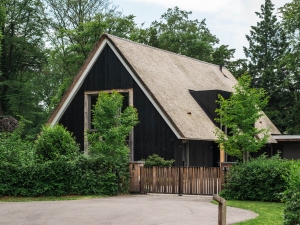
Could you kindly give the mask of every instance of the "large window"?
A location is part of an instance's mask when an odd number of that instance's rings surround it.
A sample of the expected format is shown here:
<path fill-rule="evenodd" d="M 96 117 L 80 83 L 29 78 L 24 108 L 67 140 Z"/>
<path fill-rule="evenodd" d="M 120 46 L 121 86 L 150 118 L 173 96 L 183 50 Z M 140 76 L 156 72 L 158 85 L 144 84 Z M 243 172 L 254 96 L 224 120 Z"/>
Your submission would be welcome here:
<path fill-rule="evenodd" d="M 100 92 L 101 91 L 90 91 L 84 93 L 85 95 L 84 120 L 84 128 L 85 132 L 92 132 L 96 131 L 94 127 L 92 122 L 93 120 L 93 115 L 92 110 L 94 105 L 96 104 L 98 96 Z M 127 108 L 125 107 L 132 106 L 133 104 L 133 93 L 132 89 L 114 89 L 123 96 L 123 101 L 122 108 L 119 110 L 122 112 Z M 133 132 L 132 130 L 126 141 L 128 145 L 130 148 L 130 160 L 133 160 Z M 88 145 L 87 140 L 85 140 L 84 149 L 85 152 L 89 151 L 88 150 Z M 101 92 L 105 92 L 110 93 L 114 90 L 104 90 Z"/>

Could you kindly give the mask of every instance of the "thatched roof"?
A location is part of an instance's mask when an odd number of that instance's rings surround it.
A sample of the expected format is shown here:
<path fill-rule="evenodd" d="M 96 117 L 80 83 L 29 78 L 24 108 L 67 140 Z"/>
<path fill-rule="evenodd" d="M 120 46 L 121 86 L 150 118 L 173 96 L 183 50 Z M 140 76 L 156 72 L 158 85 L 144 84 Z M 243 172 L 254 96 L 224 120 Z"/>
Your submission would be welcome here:
<path fill-rule="evenodd" d="M 216 140 L 214 133 L 215 125 L 190 94 L 188 90 L 194 90 L 198 91 L 205 90 L 219 90 L 231 92 L 233 86 L 238 82 L 234 77 L 224 66 L 221 72 L 219 66 L 211 64 L 184 56 L 173 53 L 106 34 L 103 34 L 76 77 L 68 92 L 66 93 L 58 107 L 50 118 L 49 123 L 57 122 L 68 103 L 72 99 L 70 95 L 76 94 L 76 88 L 87 72 L 90 65 L 97 54 L 100 54 L 99 48 L 105 44 L 109 44 L 118 57 L 141 87 L 152 102 L 172 129 L 180 139 Z M 269 129 L 271 134 L 281 134 L 278 130 L 268 118 L 264 116 L 258 125 Z M 271 136 L 270 142 L 276 142 Z"/>

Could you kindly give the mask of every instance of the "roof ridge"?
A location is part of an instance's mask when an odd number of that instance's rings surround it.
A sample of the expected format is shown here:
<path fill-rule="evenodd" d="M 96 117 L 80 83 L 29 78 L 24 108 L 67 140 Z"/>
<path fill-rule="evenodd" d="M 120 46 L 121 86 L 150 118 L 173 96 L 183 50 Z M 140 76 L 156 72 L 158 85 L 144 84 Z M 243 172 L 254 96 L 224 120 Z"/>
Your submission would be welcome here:
<path fill-rule="evenodd" d="M 137 45 L 141 45 L 145 47 L 151 48 L 155 50 L 161 51 L 169 54 L 175 55 L 186 58 L 199 62 L 210 65 L 218 67 L 220 66 L 212 63 L 207 62 L 197 59 L 184 55 L 176 53 L 166 50 L 155 47 L 145 44 L 137 42 L 124 38 L 116 36 L 111 34 L 105 33 L 106 36 L 115 38 L 125 41 L 130 42 Z M 226 68 L 224 65 L 223 68 Z"/>

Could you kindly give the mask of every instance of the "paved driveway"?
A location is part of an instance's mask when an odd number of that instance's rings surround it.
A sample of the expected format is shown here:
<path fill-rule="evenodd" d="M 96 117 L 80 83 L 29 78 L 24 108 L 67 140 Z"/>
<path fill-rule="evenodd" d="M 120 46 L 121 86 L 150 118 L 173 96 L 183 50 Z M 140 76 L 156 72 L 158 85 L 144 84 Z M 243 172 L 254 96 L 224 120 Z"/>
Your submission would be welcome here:
<path fill-rule="evenodd" d="M 0 224 L 11 225 L 69 225 L 82 225 L 89 224 L 94 225 L 98 224 L 103 225 L 160 225 L 164 224 L 177 225 L 196 225 L 217 224 L 218 210 L 218 206 L 211 203 L 212 197 L 190 196 L 164 195 L 149 195 L 133 195 L 112 197 L 83 200 L 61 201 L 27 202 L 0 202 Z M 229 207 L 227 207 L 227 223 L 229 224 L 253 218 L 258 215 L 250 211 Z"/>

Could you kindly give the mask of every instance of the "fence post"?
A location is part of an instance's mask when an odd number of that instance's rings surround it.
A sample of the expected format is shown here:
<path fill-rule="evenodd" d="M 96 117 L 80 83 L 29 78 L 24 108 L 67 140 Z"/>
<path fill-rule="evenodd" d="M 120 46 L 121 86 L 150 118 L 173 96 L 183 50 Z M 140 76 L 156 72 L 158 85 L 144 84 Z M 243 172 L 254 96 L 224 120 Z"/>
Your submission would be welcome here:
<path fill-rule="evenodd" d="M 140 168 L 140 189 L 142 194 L 145 194 L 144 187 L 144 168 L 142 165 Z"/>
<path fill-rule="evenodd" d="M 183 192 L 183 167 L 180 167 L 179 170 L 179 189 L 178 190 L 179 196 L 182 196 Z"/>
<path fill-rule="evenodd" d="M 153 180 L 152 189 L 153 187 L 152 192 L 156 193 L 157 191 L 157 182 L 156 178 L 157 172 L 156 174 L 157 169 L 156 171 L 157 168 L 156 167 L 152 167 L 153 171 L 152 169 L 153 173 Z"/>
<path fill-rule="evenodd" d="M 214 194 L 213 197 L 213 199 L 219 203 L 218 212 L 218 225 L 226 225 L 226 200 L 223 198 L 222 198 L 216 194 Z"/>

